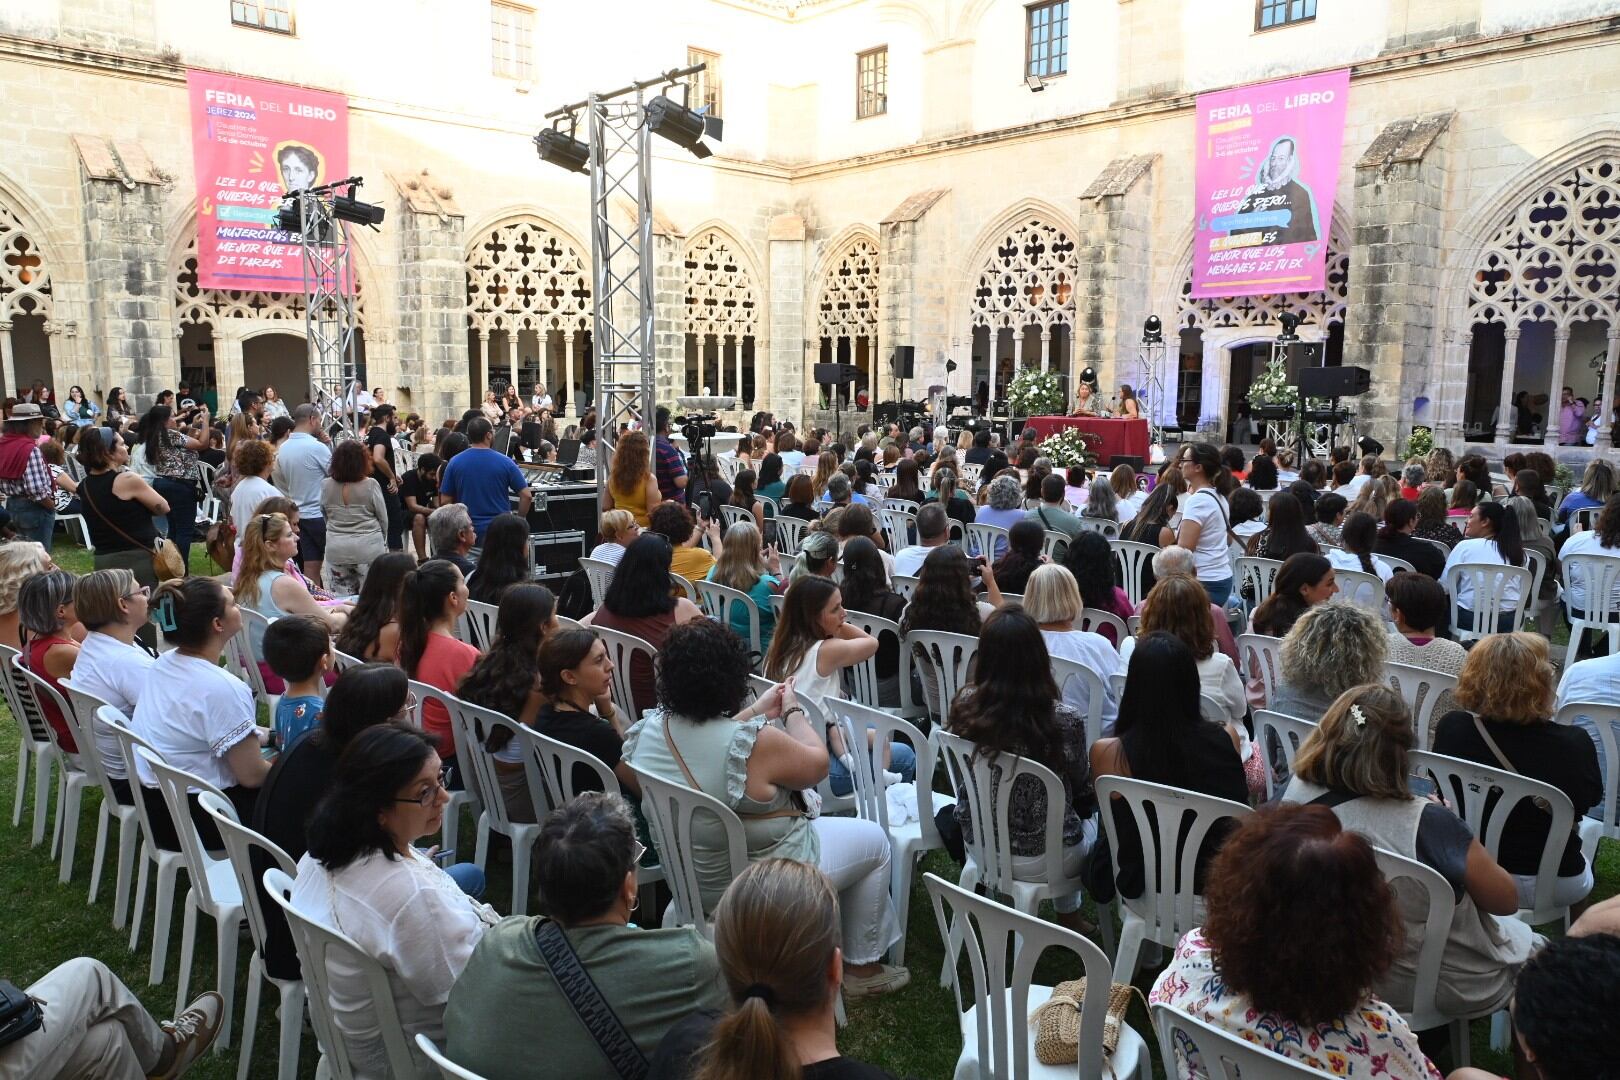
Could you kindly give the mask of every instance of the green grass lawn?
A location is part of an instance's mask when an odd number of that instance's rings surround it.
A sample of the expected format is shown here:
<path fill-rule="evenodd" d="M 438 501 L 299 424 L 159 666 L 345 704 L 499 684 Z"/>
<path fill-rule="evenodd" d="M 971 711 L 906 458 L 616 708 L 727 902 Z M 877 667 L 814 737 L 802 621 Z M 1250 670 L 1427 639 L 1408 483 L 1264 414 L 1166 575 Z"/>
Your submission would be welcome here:
<path fill-rule="evenodd" d="M 0 896 L 4 896 L 4 921 L 0 928 L 0 975 L 24 987 L 64 959 L 85 954 L 101 959 L 137 993 L 157 1018 L 168 1018 L 174 1011 L 180 948 L 181 889 L 178 893 L 165 983 L 147 986 L 150 953 L 151 899 L 137 950 L 130 952 L 128 932 L 111 927 L 111 901 L 115 873 L 108 865 L 97 905 L 86 904 L 99 791 L 85 793 L 73 882 L 57 884 L 57 864 L 49 858 L 48 840 L 38 848 L 28 847 L 33 812 L 31 788 L 20 830 L 0 824 L 0 842 L 7 852 L 0 860 Z M 906 962 L 912 973 L 912 984 L 899 994 L 849 1004 L 849 1022 L 839 1042 L 845 1054 L 880 1065 L 901 1077 L 938 1078 L 951 1076 L 960 1046 L 952 992 L 937 985 L 944 953 L 920 872 L 911 898 Z M 278 995 L 267 985 L 262 1000 L 252 1077 L 275 1076 Z M 8 715 L 0 725 L 0 804 L 8 813 L 15 795 L 17 731 Z M 210 988 L 216 979 L 212 927 L 204 917 L 200 920 L 191 992 Z M 1598 859 L 1596 900 L 1620 892 L 1620 845 L 1605 840 Z M 1488 1022 L 1473 1024 L 1473 1063 L 1509 1076 L 1512 1061 L 1487 1049 Z M 229 1050 L 200 1064 L 190 1075 L 207 1080 L 235 1077 L 240 1033 Z M 1069 956 L 1048 956 L 1037 973 L 1044 983 L 1079 977 L 1078 962 Z M 509 862 L 491 861 L 488 896 L 503 911 L 510 893 Z M 89 558 L 81 549 L 60 543 L 54 555 L 58 564 L 77 573 L 90 570 Z M 922 869 L 955 881 L 958 868 L 941 852 L 926 857 Z M 244 939 L 238 966 L 236 1004 L 238 1029 L 244 1005 L 248 946 Z M 313 1077 L 316 1060 L 313 1035 L 306 1031 L 299 1075 Z M 1128 1021 L 1152 1043 L 1149 1019 L 1137 1003 Z M 464 816 L 459 850 L 473 851 L 472 829 Z M 196 546 L 191 563 L 195 572 L 213 572 Z M 1148 990 L 1159 969 L 1151 968 L 1140 973 L 1136 984 Z M 109 864 L 116 852 L 115 838 L 110 843 Z M 1154 1049 L 1155 1075 L 1163 1075 Z"/>

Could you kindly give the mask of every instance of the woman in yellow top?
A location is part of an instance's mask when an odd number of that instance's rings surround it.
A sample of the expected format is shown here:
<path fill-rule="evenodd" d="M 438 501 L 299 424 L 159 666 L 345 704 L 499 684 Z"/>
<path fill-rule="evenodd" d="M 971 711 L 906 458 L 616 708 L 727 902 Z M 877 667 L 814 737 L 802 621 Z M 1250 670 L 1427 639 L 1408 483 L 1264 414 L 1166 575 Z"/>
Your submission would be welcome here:
<path fill-rule="evenodd" d="M 622 435 L 616 448 L 608 477 L 606 509 L 622 509 L 630 512 L 638 526 L 645 528 L 649 525 L 649 510 L 660 502 L 660 493 L 650 462 L 650 445 L 645 432 L 633 431 Z"/>

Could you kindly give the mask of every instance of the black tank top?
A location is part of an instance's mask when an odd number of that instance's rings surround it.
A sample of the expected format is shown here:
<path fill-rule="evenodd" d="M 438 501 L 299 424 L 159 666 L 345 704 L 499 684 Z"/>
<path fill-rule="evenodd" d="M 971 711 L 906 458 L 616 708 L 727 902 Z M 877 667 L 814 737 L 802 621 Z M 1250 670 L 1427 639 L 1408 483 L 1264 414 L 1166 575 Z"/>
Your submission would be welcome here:
<path fill-rule="evenodd" d="M 156 536 L 152 513 L 135 500 L 122 499 L 113 493 L 112 486 L 117 475 L 113 470 L 96 475 L 87 475 L 80 483 L 79 494 L 92 541 L 97 551 L 107 553 L 132 550 L 138 547 L 150 549 Z M 111 526 L 127 535 L 122 535 Z"/>

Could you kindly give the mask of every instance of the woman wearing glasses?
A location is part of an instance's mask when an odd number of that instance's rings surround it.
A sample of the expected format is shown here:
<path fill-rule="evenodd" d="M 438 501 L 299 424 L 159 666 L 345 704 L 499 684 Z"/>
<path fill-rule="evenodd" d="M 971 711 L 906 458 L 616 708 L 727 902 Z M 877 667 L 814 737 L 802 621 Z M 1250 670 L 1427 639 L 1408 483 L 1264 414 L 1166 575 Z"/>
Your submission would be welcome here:
<path fill-rule="evenodd" d="M 335 781 L 313 811 L 306 831 L 308 850 L 299 861 L 292 903 L 301 912 L 344 933 L 385 969 L 409 1046 L 420 1032 L 442 1044 L 445 1002 L 480 937 L 500 920 L 495 911 L 464 891 L 457 879 L 434 864 L 435 849 L 420 851 L 413 846 L 416 839 L 438 831 L 449 798 L 433 737 L 405 724 L 393 721 L 364 729 L 350 741 L 338 759 Z M 335 956 L 328 959 L 332 1009 L 360 1075 L 390 1074 L 369 987 L 359 970 Z"/>

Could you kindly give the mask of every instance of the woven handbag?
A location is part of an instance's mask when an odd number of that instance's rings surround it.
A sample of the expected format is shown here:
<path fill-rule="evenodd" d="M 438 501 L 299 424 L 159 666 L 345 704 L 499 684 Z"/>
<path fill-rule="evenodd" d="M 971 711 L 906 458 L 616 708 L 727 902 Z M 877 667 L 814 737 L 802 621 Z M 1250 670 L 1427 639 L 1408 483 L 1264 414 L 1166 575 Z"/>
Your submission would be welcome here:
<path fill-rule="evenodd" d="M 1036 1029 L 1035 1046 L 1037 1059 L 1044 1065 L 1075 1064 L 1078 1058 L 1078 1041 L 1082 1010 L 1086 989 L 1086 978 L 1058 983 L 1053 989 L 1051 997 L 1031 1013 L 1030 1022 Z M 1111 1055 L 1118 1047 L 1125 1016 L 1134 995 L 1140 997 L 1141 993 L 1134 985 L 1112 983 L 1109 988 L 1103 1039 L 1104 1054 Z"/>

